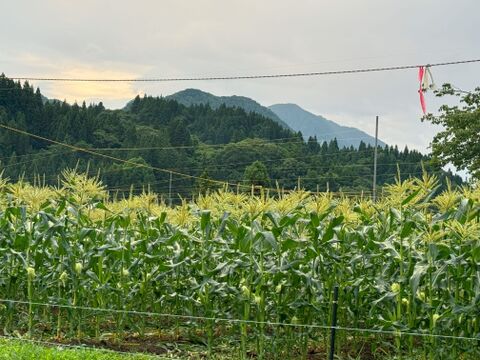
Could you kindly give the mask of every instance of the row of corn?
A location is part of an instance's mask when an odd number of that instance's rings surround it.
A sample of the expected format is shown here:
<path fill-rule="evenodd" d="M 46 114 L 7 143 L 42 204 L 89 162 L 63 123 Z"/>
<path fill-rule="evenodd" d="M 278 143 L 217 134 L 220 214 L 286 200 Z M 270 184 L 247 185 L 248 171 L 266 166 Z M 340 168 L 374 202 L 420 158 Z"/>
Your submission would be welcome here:
<path fill-rule="evenodd" d="M 153 329 L 180 333 L 193 330 L 204 339 L 207 353 L 212 357 L 222 339 L 237 339 L 231 344 L 240 357 L 246 358 L 254 352 L 260 359 L 281 356 L 307 357 L 309 352 L 327 347 L 327 332 L 315 325 L 329 326 L 333 287 L 339 286 L 338 326 L 359 329 L 385 330 L 389 336 L 373 335 L 359 331 L 339 331 L 337 345 L 354 351 L 372 343 L 398 353 L 413 353 L 421 347 L 429 358 L 458 358 L 479 355 L 478 341 L 433 337 L 443 334 L 461 338 L 480 338 L 480 190 L 474 186 L 440 191 L 437 180 L 430 176 L 398 182 L 383 189 L 385 196 L 375 204 L 368 198 L 340 196 L 328 193 L 314 194 L 298 191 L 272 196 L 224 190 L 205 195 L 171 208 L 148 191 L 138 196 L 112 197 L 96 179 L 70 171 L 63 173 L 64 181 L 56 188 L 0 179 L 0 323 L 5 334 L 24 333 L 28 336 L 45 336 L 45 331 L 59 338 L 100 337 L 109 330 L 121 337 L 129 333 L 144 335 Z M 123 310 L 119 312 L 97 311 L 90 308 Z M 61 304 L 65 307 L 50 307 L 38 304 Z M 416 332 L 427 336 L 401 335 Z M 187 317 L 171 317 L 167 314 L 183 315 Z M 20 304 L 3 300 L 20 300 Z"/>

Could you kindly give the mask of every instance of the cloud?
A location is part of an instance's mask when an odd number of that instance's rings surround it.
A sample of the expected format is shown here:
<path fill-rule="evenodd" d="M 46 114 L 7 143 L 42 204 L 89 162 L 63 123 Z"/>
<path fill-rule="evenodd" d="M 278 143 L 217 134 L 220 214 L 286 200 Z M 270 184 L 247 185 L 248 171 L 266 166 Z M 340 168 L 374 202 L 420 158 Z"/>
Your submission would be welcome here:
<path fill-rule="evenodd" d="M 120 102 L 124 102 L 129 100 L 136 96 L 138 92 L 132 83 L 124 82 L 119 83 L 101 82 L 55 82 L 54 84 L 50 83 L 42 85 L 49 97 L 60 99 L 65 99 L 69 102 L 79 102 L 83 101 L 90 102 L 103 102 L 108 105 L 114 106 Z M 70 68 L 59 73 L 59 77 L 69 78 L 92 79 L 104 78 L 107 79 L 129 79 L 136 78 L 138 75 L 134 73 L 125 71 L 110 69 L 104 69 L 82 65 L 77 65 Z"/>
<path fill-rule="evenodd" d="M 9 56 L 9 63 L 20 63 L 26 72 L 18 75 L 29 75 L 33 77 L 44 77 L 86 79 L 133 79 L 142 77 L 142 73 L 148 70 L 148 67 L 134 66 L 127 64 L 111 62 L 106 62 L 94 64 L 83 63 L 67 58 L 53 60 L 53 59 L 28 52 L 21 52 Z M 97 103 L 101 101 L 107 106 L 115 108 L 120 107 L 137 95 L 143 93 L 136 84 L 129 82 L 120 82 L 116 83 L 106 82 L 65 82 L 31 81 L 32 85 L 40 87 L 44 95 L 50 98 L 64 100 L 71 103 L 76 102 Z M 131 71 L 136 67 L 137 71 Z M 96 49 L 94 46 L 89 48 Z"/>

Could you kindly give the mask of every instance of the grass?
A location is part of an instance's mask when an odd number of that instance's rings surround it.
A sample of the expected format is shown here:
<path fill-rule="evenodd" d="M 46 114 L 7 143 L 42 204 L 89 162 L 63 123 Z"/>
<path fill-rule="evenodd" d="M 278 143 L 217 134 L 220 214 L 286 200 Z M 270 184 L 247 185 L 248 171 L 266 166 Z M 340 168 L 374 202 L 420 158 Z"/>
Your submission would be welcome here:
<path fill-rule="evenodd" d="M 155 357 L 137 354 L 124 354 L 101 350 L 69 348 L 61 347 L 46 346 L 24 342 L 20 340 L 10 340 L 0 339 L 0 360 L 29 360 L 33 359 L 38 360 L 130 360 L 165 359 L 197 359 L 204 358 L 193 355 L 186 355 L 173 358 L 167 357 Z M 417 353 L 404 357 L 390 356 L 386 354 L 383 360 L 420 360 L 424 358 L 422 353 Z M 235 355 L 230 354 L 222 356 L 214 356 L 218 360 L 225 360 L 235 358 Z M 364 359 L 364 357 L 345 357 L 335 358 L 338 360 L 357 360 Z M 325 353 L 321 357 L 312 355 L 310 359 L 325 359 Z"/>
<path fill-rule="evenodd" d="M 33 359 L 38 360 L 120 360 L 144 360 L 151 359 L 154 357 L 142 355 L 118 354 L 108 351 L 85 349 L 72 348 L 72 349 L 59 346 L 55 347 L 51 346 L 44 346 L 36 344 L 28 343 L 18 340 L 8 340 L 0 339 L 0 360 L 29 360 Z"/>

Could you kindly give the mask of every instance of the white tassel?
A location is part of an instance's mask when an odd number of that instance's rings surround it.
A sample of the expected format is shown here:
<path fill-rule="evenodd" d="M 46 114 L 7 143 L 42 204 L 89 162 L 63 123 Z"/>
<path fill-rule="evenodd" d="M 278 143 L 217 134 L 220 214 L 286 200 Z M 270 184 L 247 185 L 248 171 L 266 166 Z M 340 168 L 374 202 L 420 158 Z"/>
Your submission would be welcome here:
<path fill-rule="evenodd" d="M 426 74 L 427 72 L 429 77 L 430 82 L 429 87 L 430 90 L 436 90 L 437 88 L 437 87 L 434 82 L 432 74 L 428 65 L 426 68 Z"/>

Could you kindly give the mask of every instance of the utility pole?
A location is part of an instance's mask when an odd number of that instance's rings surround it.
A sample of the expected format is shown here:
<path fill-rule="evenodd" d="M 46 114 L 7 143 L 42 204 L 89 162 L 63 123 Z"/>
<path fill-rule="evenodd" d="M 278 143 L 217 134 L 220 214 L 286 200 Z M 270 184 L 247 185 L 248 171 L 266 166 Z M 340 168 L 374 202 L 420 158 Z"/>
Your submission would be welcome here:
<path fill-rule="evenodd" d="M 171 208 L 172 204 L 172 173 L 170 170 L 169 186 L 169 205 Z"/>
<path fill-rule="evenodd" d="M 377 157 L 378 137 L 378 122 L 379 118 L 377 114 L 376 118 L 375 137 L 374 159 L 374 167 L 373 180 L 372 199 L 375 203 L 376 199 L 376 190 L 377 170 Z"/>

